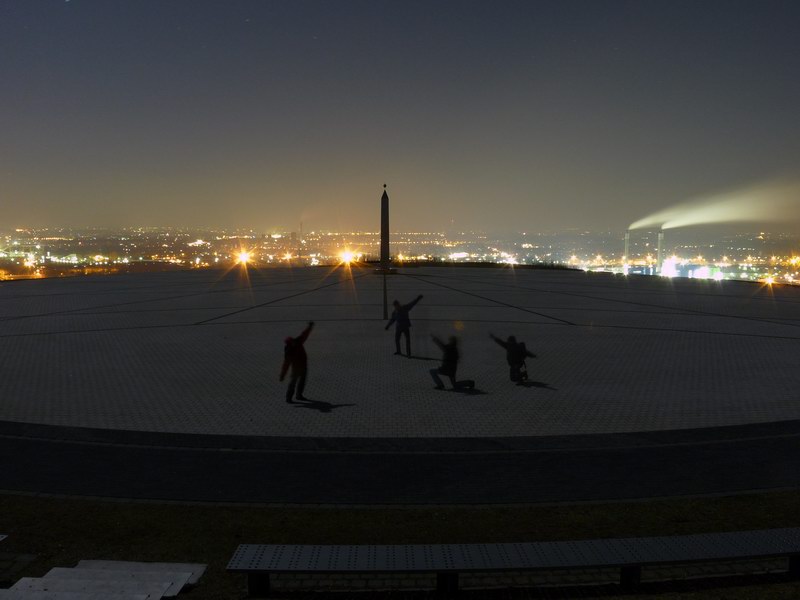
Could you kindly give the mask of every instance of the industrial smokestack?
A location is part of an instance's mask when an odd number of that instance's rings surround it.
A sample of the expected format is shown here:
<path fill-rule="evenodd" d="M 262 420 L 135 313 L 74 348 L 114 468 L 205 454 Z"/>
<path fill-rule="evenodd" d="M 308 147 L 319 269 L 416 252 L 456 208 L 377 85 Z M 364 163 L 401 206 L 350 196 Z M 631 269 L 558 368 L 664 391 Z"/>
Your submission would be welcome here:
<path fill-rule="evenodd" d="M 660 230 L 658 234 L 657 251 L 656 274 L 660 274 L 662 266 L 662 255 L 664 236 L 664 232 Z"/>
<path fill-rule="evenodd" d="M 627 265 L 629 262 L 629 251 L 630 235 L 630 231 L 626 231 L 624 238 L 624 246 L 623 265 Z"/>

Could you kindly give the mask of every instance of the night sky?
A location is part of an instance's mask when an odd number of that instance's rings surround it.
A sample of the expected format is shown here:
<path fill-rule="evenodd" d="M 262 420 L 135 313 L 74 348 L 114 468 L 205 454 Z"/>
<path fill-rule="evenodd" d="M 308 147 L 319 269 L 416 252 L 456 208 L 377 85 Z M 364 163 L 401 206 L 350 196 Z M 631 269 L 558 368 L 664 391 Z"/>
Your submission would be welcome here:
<path fill-rule="evenodd" d="M 390 185 L 393 230 L 545 231 L 572 228 L 620 230 L 651 212 L 691 198 L 800 174 L 800 1 L 755 0 L 487 2 L 329 1 L 0 0 L 0 228 L 48 226 L 118 226 L 153 225 L 298 229 L 377 229 L 382 183 Z"/>

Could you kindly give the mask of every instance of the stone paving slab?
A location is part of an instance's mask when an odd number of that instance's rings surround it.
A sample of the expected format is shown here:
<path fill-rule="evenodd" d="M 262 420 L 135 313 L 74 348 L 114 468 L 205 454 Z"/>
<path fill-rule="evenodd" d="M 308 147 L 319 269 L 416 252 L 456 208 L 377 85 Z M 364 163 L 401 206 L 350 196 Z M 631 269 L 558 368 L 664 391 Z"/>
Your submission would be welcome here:
<path fill-rule="evenodd" d="M 404 270 L 387 278 L 389 297 L 408 302 L 420 293 L 425 296 L 412 313 L 413 360 L 393 355 L 393 332 L 383 331 L 381 277 L 369 272 L 306 268 L 250 271 L 248 284 L 236 270 L 227 274 L 202 272 L 124 275 L 119 277 L 0 282 L 0 360 L 3 365 L 0 421 L 103 429 L 194 434 L 329 438 L 486 438 L 578 435 L 716 427 L 800 419 L 798 354 L 800 350 L 800 288 L 753 284 L 618 276 L 550 270 L 427 267 Z M 298 334 L 310 318 L 318 324 L 307 344 L 310 368 L 306 393 L 314 402 L 289 405 L 284 402 L 285 384 L 278 381 L 285 336 Z M 439 352 L 429 335 L 459 336 L 462 354 L 459 376 L 476 380 L 480 395 L 435 391 L 428 371 L 438 365 Z M 540 356 L 528 362 L 532 386 L 519 387 L 510 382 L 503 351 L 488 338 L 489 332 L 502 336 L 515 334 Z"/>
<path fill-rule="evenodd" d="M 3 600 L 148 600 L 148 594 L 120 593 L 103 592 L 99 593 L 73 592 L 59 591 L 19 590 L 0 590 L 0 599 Z"/>
<path fill-rule="evenodd" d="M 86 568 L 87 567 L 77 569 L 56 567 L 51 569 L 42 579 L 48 580 L 92 580 L 98 582 L 121 582 L 125 583 L 134 582 L 138 584 L 159 584 L 163 582 L 169 582 L 169 586 L 162 595 L 165 597 L 176 596 L 188 582 L 192 572 L 181 572 L 174 569 L 168 571 L 162 569 L 150 571 L 136 570 L 117 570 Z"/>
<path fill-rule="evenodd" d="M 113 581 L 75 580 L 30 578 L 22 578 L 9 589 L 22 592 L 30 591 L 67 592 L 79 592 L 100 595 L 119 593 L 127 593 L 137 595 L 145 595 L 148 600 L 156 600 L 164 597 L 164 593 L 170 586 L 169 582 L 160 583 L 154 582 Z"/>
<path fill-rule="evenodd" d="M 189 573 L 187 584 L 192 585 L 196 585 L 206 569 L 207 565 L 194 563 L 139 562 L 127 561 L 85 560 L 81 560 L 75 568 L 81 570 L 85 569 L 117 571 L 136 572 L 174 572 Z"/>

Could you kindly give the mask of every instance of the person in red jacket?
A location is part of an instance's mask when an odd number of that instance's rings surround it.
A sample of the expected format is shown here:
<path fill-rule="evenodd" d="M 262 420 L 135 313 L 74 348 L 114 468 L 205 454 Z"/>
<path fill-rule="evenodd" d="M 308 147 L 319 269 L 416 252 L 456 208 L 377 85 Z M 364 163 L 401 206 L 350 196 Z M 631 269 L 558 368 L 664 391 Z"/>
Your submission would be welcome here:
<path fill-rule="evenodd" d="M 280 381 L 283 381 L 291 366 L 291 374 L 286 396 L 286 403 L 293 403 L 293 398 L 296 388 L 297 392 L 296 399 L 302 401 L 306 399 L 303 395 L 307 374 L 307 355 L 304 348 L 304 344 L 314 326 L 314 322 L 309 322 L 305 330 L 298 336 L 294 338 L 288 336 L 285 340 L 284 361 L 281 370 L 280 377 Z"/>

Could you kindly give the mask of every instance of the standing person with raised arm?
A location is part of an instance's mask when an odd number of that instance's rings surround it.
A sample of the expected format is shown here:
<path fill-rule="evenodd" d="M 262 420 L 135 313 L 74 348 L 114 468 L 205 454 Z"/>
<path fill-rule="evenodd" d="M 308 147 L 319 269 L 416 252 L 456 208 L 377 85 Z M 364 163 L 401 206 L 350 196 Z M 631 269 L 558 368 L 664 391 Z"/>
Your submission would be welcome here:
<path fill-rule="evenodd" d="M 393 303 L 394 309 L 390 319 L 385 328 L 387 331 L 396 322 L 395 338 L 396 350 L 395 355 L 401 355 L 400 342 L 401 336 L 405 335 L 406 341 L 406 348 L 408 357 L 411 358 L 410 331 L 411 324 L 409 314 L 412 308 L 424 297 L 420 294 L 416 299 L 406 305 L 402 305 L 395 299 Z"/>
<path fill-rule="evenodd" d="M 314 326 L 314 322 L 312 320 L 299 336 L 293 338 L 288 336 L 285 340 L 284 359 L 280 374 L 280 381 L 283 381 L 291 366 L 291 373 L 290 380 L 286 395 L 286 403 L 292 403 L 296 388 L 297 390 L 297 400 L 303 401 L 307 399 L 303 395 L 307 374 L 307 355 L 304 346 L 304 344 Z"/>

